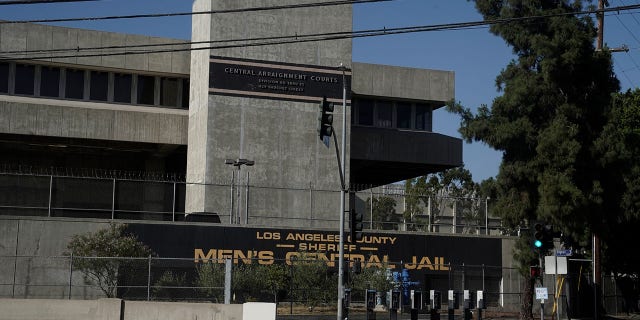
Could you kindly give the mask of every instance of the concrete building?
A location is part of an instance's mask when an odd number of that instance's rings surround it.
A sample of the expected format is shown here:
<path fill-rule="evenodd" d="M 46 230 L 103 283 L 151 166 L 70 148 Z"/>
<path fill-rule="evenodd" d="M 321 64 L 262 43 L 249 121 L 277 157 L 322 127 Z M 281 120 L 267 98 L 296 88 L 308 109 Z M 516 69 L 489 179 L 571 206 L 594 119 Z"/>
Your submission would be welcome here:
<path fill-rule="evenodd" d="M 145 240 L 174 236 L 165 257 L 193 258 L 194 248 L 205 254 L 223 244 L 205 242 L 208 234 L 256 235 L 256 230 L 274 230 L 283 235 L 312 229 L 307 234 L 323 238 L 338 228 L 341 181 L 335 146 L 341 144 L 343 118 L 346 139 L 344 184 L 352 191 L 360 191 L 462 165 L 462 140 L 432 132 L 433 111 L 455 97 L 453 72 L 352 62 L 351 38 L 324 40 L 317 37 L 352 30 L 351 5 L 305 6 L 319 1 L 303 0 L 195 0 L 193 11 L 218 11 L 227 13 L 193 16 L 191 41 L 29 24 L 0 24 L 0 218 L 1 256 L 14 258 L 0 260 L 1 295 L 13 297 L 97 297 L 100 292 L 83 288 L 81 275 L 69 273 L 73 258 L 55 263 L 45 257 L 63 255 L 71 235 L 105 227 L 105 219 L 166 220 L 162 222 L 135 221 L 132 225 Z M 432 267 L 431 260 L 443 265 L 433 284 L 451 283 L 451 264 L 444 268 L 445 261 L 481 265 L 483 278 L 485 265 L 492 262 L 496 271 L 491 275 L 492 303 L 506 305 L 515 299 L 498 288 L 517 288 L 517 278 L 506 278 L 501 268 L 511 267 L 510 251 L 514 244 L 510 238 L 452 235 L 452 242 L 478 246 L 479 250 L 449 249 L 448 237 L 387 230 L 378 239 L 390 239 L 398 233 L 406 244 L 418 239 L 429 253 L 411 252 L 414 269 Z M 321 142 L 317 131 L 319 104 L 325 98 L 334 105 L 334 136 Z M 243 12 L 241 8 L 296 4 L 296 8 Z M 43 279 L 61 284 L 36 292 L 32 283 Z M 382 257 L 392 251 L 400 257 L 401 250 L 368 246 Z M 190 237 L 196 228 L 203 245 L 196 247 Z M 252 245 L 265 245 L 265 239 L 248 239 Z M 363 209 L 366 192 L 357 205 Z M 224 246 L 233 246 L 230 236 Z M 493 254 L 481 254 L 488 247 Z"/>
<path fill-rule="evenodd" d="M 367 64 L 351 62 L 352 39 L 318 40 L 264 45 L 265 40 L 283 36 L 325 34 L 352 30 L 351 5 L 314 6 L 246 13 L 238 8 L 273 6 L 274 1 L 227 1 L 195 0 L 194 11 L 228 11 L 219 15 L 193 15 L 192 42 L 31 24 L 0 24 L 0 50 L 5 58 L 0 63 L 0 161 L 8 171 L 46 171 L 50 168 L 62 168 L 75 177 L 80 169 L 90 172 L 132 172 L 176 174 L 186 180 L 176 188 L 150 185 L 134 190 L 146 201 L 131 211 L 150 212 L 154 211 L 203 214 L 215 221 L 260 225 L 334 227 L 341 182 L 333 140 L 323 143 L 316 132 L 319 103 L 325 95 L 336 106 L 333 123 L 339 147 L 342 134 L 342 89 L 346 88 L 346 142 L 345 184 L 352 190 L 361 190 L 462 165 L 462 141 L 432 132 L 432 112 L 454 98 L 454 72 Z M 119 186 L 96 201 L 82 183 L 66 188 L 68 195 L 58 208 L 79 208 L 83 202 L 104 203 L 99 209 L 126 210 L 127 194 L 125 186 Z M 251 167 L 224 163 L 244 158 L 256 163 Z M 308 1 L 289 0 L 277 5 L 312 3 Z M 95 188 L 109 192 L 110 181 Z M 306 189 L 318 191 L 309 198 Z M 9 214 L 16 208 L 6 208 Z"/>

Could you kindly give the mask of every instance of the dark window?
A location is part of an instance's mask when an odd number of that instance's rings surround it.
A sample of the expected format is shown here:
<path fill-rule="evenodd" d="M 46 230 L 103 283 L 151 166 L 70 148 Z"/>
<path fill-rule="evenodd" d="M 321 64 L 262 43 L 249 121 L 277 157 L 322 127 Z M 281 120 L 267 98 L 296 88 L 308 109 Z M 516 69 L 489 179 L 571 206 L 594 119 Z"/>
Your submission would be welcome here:
<path fill-rule="evenodd" d="M 406 129 L 410 129 L 411 127 L 411 117 L 412 109 L 411 104 L 407 103 L 400 102 L 396 104 L 397 126 L 397 128 Z"/>
<path fill-rule="evenodd" d="M 155 80 L 153 76 L 148 76 L 138 75 L 137 94 L 137 103 L 140 104 L 153 105 L 154 103 L 155 84 Z"/>
<path fill-rule="evenodd" d="M 190 84 L 189 79 L 183 79 L 182 88 L 182 106 L 180 106 L 184 109 L 188 109 L 189 108 L 190 90 Z"/>
<path fill-rule="evenodd" d="M 32 95 L 34 94 L 35 67 L 32 65 L 16 64 L 15 85 L 15 94 Z"/>
<path fill-rule="evenodd" d="M 90 78 L 91 76 L 90 83 L 90 97 L 89 95 L 90 100 L 103 101 L 107 101 L 108 95 L 108 73 L 106 72 L 95 71 L 91 71 Z"/>
<path fill-rule="evenodd" d="M 124 103 L 131 103 L 131 98 L 132 74 L 122 74 L 116 73 L 114 76 L 114 101 Z"/>
<path fill-rule="evenodd" d="M 40 90 L 40 96 L 49 97 L 59 97 L 60 79 L 60 68 L 56 67 L 43 66 L 41 67 Z"/>
<path fill-rule="evenodd" d="M 432 111 L 430 106 L 423 104 L 416 104 L 416 130 L 432 131 Z"/>
<path fill-rule="evenodd" d="M 392 127 L 392 116 L 393 114 L 392 103 L 387 101 L 378 101 L 376 105 L 377 105 L 376 111 L 377 115 L 376 122 L 376 127 L 383 127 L 385 128 Z"/>
<path fill-rule="evenodd" d="M 8 86 L 9 80 L 8 82 L 9 74 L 9 63 L 1 62 L 0 63 L 0 93 L 8 93 Z"/>
<path fill-rule="evenodd" d="M 358 101 L 357 105 L 358 107 L 358 124 L 360 125 L 373 126 L 373 100 L 363 99 Z"/>
<path fill-rule="evenodd" d="M 178 78 L 166 78 L 162 77 L 160 84 L 160 105 L 164 106 L 168 106 L 177 107 L 178 105 Z"/>
<path fill-rule="evenodd" d="M 72 99 L 83 99 L 84 95 L 84 74 L 85 74 L 84 70 L 66 69 L 66 74 L 65 97 Z"/>

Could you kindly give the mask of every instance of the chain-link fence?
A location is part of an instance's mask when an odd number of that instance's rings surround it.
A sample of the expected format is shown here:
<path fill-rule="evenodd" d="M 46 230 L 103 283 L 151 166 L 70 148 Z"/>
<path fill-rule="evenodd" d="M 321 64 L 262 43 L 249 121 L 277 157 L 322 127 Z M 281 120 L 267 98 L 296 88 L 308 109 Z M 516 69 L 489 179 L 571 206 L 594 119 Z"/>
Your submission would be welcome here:
<path fill-rule="evenodd" d="M 245 179 L 230 179 L 208 184 L 192 184 L 178 180 L 161 180 L 135 179 L 151 177 L 129 177 L 123 174 L 102 174 L 96 177 L 12 173 L 0 172 L 0 215 L 87 218 L 176 221 L 193 221 L 279 227 L 301 226 L 321 228 L 334 227 L 338 220 L 335 206 L 341 190 L 323 190 L 312 186 L 283 188 L 250 184 L 248 175 Z M 384 187 L 366 188 L 360 185 L 352 195 L 354 207 L 363 213 L 365 229 L 380 230 L 392 230 L 468 234 L 502 234 L 500 219 L 491 217 L 489 199 L 475 198 L 457 198 L 444 195 L 418 198 L 405 194 L 403 185 L 389 185 Z M 185 216 L 188 188 L 207 188 L 213 212 L 193 212 Z"/>
<path fill-rule="evenodd" d="M 132 258 L 112 257 L 83 257 L 71 256 L 1 256 L 0 297 L 13 298 L 92 299 L 102 297 L 118 297 L 130 300 L 177 301 L 201 301 L 224 302 L 225 264 L 223 260 L 149 257 Z M 290 260 L 277 260 L 269 264 L 261 264 L 259 260 L 232 258 L 231 285 L 232 301 L 238 303 L 252 301 L 289 303 L 312 308 L 320 306 L 334 306 L 337 289 L 337 267 L 335 262 L 306 258 L 302 255 Z M 382 298 L 389 289 L 400 289 L 408 300 L 409 290 L 480 290 L 484 290 L 486 303 L 492 307 L 501 307 L 505 296 L 519 295 L 519 290 L 506 291 L 502 284 L 505 277 L 515 277 L 515 270 L 492 266 L 444 265 L 435 267 L 446 272 L 408 272 L 401 263 L 387 263 L 377 267 L 363 265 L 360 272 L 354 272 L 354 265 L 352 261 L 345 268 L 345 287 L 352 288 L 352 300 L 354 304 L 364 304 L 364 293 L 366 289 L 374 289 L 382 293 Z M 387 303 L 384 297 L 379 303 L 383 305 Z"/>

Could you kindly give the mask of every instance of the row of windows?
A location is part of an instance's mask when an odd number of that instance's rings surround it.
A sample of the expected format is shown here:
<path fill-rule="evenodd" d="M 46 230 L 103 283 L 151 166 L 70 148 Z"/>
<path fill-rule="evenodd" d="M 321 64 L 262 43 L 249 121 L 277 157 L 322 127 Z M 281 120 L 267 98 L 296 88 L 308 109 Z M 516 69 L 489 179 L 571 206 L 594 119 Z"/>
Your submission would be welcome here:
<path fill-rule="evenodd" d="M 363 99 L 354 99 L 354 111 L 352 114 L 352 121 L 353 125 L 370 126 L 381 128 L 392 128 L 426 131 L 432 131 L 432 107 L 427 104 L 383 100 Z"/>
<path fill-rule="evenodd" d="M 186 78 L 168 77 L 68 68 L 66 67 L 0 62 L 0 94 L 5 94 L 92 101 L 155 106 L 188 109 L 189 91 L 189 80 Z"/>

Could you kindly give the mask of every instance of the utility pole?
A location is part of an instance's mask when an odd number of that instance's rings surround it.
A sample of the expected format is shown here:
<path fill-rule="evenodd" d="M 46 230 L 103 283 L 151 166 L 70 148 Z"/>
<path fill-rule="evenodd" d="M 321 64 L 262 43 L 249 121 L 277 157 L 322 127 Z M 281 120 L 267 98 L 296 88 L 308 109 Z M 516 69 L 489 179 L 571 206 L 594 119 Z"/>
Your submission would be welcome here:
<path fill-rule="evenodd" d="M 343 89 L 342 114 L 342 123 L 341 142 L 342 152 L 340 160 L 340 171 L 342 179 L 341 183 L 339 229 L 339 257 L 338 280 L 338 301 L 337 320 L 344 320 L 343 309 L 344 311 L 344 297 L 345 295 L 343 275 L 344 271 L 344 240 L 345 234 L 344 229 L 345 217 L 345 207 L 346 187 L 344 179 L 346 156 L 346 101 L 347 89 L 345 72 L 346 68 L 342 63 L 339 68 L 342 72 Z M 334 132 L 334 140 L 336 138 Z"/>

